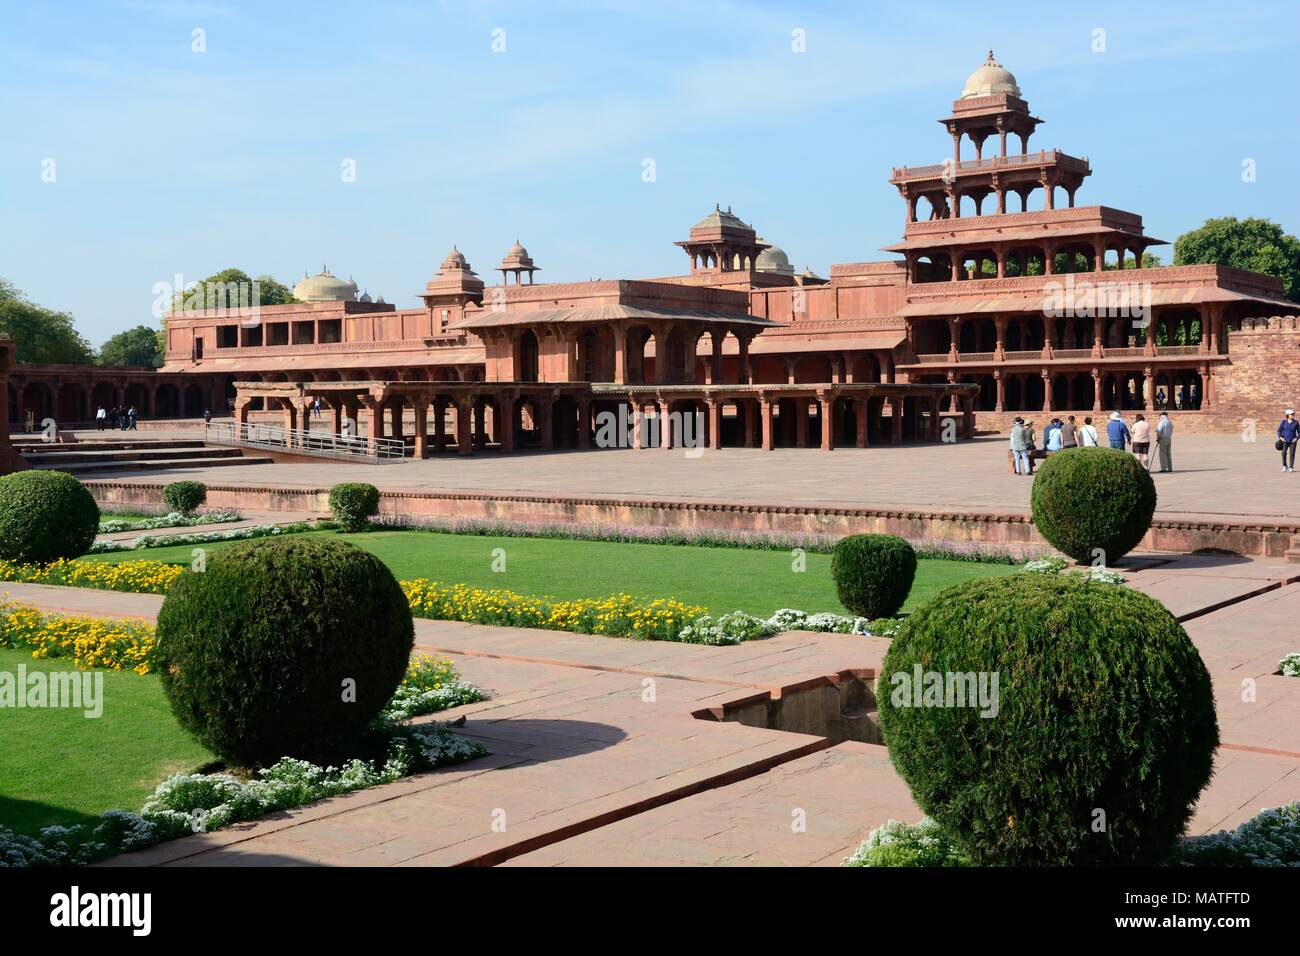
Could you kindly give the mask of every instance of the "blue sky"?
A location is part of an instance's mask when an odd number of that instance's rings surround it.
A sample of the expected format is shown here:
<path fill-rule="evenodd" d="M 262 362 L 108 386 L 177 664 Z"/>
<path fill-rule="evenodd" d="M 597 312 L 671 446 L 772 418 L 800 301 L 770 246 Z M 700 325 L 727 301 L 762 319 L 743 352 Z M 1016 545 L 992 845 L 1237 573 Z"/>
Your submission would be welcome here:
<path fill-rule="evenodd" d="M 1278 3 L 1093 3 L 1076 10 L 957 3 L 463 2 L 256 3 L 112 0 L 22 4 L 7 0 L 0 9 L 0 274 L 43 304 L 72 312 L 91 343 L 152 318 L 153 285 L 178 273 L 195 280 L 229 265 L 291 282 L 322 265 L 407 308 L 455 241 L 484 278 L 518 236 L 553 282 L 686 272 L 686 256 L 671 244 L 719 201 L 787 250 L 797 269 L 887 257 L 877 250 L 900 237 L 905 207 L 887 181 L 891 166 L 943 161 L 951 143 L 938 123 L 989 47 L 1016 76 L 1032 111 L 1046 121 L 1030 144 L 1090 157 L 1094 171 L 1078 200 L 1142 213 L 1149 233 L 1169 241 L 1213 215 L 1262 215 L 1299 233 L 1300 4 Z M 1242 183 L 1242 160 L 1255 160 L 1257 181 Z M 795 29 L 806 31 L 806 53 L 791 50 Z M 203 29 L 207 52 L 192 52 L 194 29 Z M 46 159 L 55 160 L 55 182 L 41 182 Z M 641 178 L 645 159 L 655 160 L 655 182 Z M 356 162 L 356 182 L 341 177 L 347 158 Z M 1105 52 L 1092 51 L 1097 29 L 1104 30 Z M 504 52 L 492 51 L 496 30 L 504 31 Z"/>

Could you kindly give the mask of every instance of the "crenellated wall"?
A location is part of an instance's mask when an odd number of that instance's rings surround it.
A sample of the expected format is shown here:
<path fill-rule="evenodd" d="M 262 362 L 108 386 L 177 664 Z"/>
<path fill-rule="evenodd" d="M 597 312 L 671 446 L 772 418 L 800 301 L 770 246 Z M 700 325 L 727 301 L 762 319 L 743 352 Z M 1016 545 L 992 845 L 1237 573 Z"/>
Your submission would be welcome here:
<path fill-rule="evenodd" d="M 1215 376 L 1215 417 L 1222 430 L 1236 430 L 1247 426 L 1251 421 L 1262 434 L 1271 435 L 1288 407 L 1300 407 L 1300 315 L 1286 315 L 1242 320 L 1240 329 L 1227 332 L 1228 350 L 1232 362 L 1217 368 Z"/>

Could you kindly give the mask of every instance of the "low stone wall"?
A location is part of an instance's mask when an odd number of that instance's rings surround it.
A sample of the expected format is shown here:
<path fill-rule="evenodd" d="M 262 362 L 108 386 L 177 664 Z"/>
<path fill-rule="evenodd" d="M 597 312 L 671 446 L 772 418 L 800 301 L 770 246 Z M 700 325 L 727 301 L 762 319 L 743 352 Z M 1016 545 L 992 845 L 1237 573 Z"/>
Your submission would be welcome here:
<path fill-rule="evenodd" d="M 1009 434 L 1012 421 L 1018 416 L 1034 422 L 1037 432 L 1041 435 L 1046 425 L 1055 417 L 1064 421 L 1071 415 L 1075 415 L 1076 423 L 1081 425 L 1086 417 L 1092 417 L 1095 425 L 1102 429 L 1109 417 L 1110 411 L 1097 412 L 1089 410 L 1040 411 L 1032 412 L 1019 411 L 1005 412 L 976 412 L 976 431 L 982 433 Z M 1198 411 L 1167 410 L 1175 428 L 1175 435 L 1194 433 L 1228 433 L 1239 429 L 1239 420 L 1206 410 Z M 1140 409 L 1122 411 L 1126 422 L 1131 426 L 1137 414 L 1144 414 L 1148 421 L 1154 422 L 1160 416 L 1160 410 L 1148 411 Z"/>
<path fill-rule="evenodd" d="M 1052 550 L 1037 532 L 1028 514 L 1011 512 L 974 512 L 822 507 L 593 497 L 513 495 L 485 493 L 383 492 L 380 504 L 381 514 L 414 518 L 476 519 L 541 524 L 577 524 L 718 531 L 803 533 L 835 536 L 857 533 L 884 533 L 919 541 L 988 546 L 1023 554 Z M 1300 522 L 1261 524 L 1242 521 L 1186 521 L 1157 518 L 1138 550 L 1184 553 L 1213 550 L 1253 556 L 1285 557 L 1293 534 L 1300 534 Z M 328 489 L 208 485 L 207 507 L 328 514 Z M 161 505 L 163 484 L 103 480 L 85 482 L 98 501 L 115 507 Z"/>

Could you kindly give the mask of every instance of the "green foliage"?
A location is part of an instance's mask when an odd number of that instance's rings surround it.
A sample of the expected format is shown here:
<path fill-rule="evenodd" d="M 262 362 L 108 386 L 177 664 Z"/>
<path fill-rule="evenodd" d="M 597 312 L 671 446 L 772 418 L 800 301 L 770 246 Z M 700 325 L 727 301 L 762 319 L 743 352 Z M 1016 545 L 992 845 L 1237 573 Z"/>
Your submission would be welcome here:
<path fill-rule="evenodd" d="M 883 826 L 875 829 L 844 864 L 848 867 L 946 867 L 971 866 L 970 861 L 959 846 L 945 830 L 929 817 L 925 817 L 914 826 L 897 820 L 890 820 Z"/>
<path fill-rule="evenodd" d="M 1165 858 L 1185 828 L 1197 797 L 1209 780 L 1218 732 L 1209 673 L 1180 624 L 1159 602 L 1135 590 L 1068 577 L 1025 574 L 968 583 L 949 589 L 907 617 L 884 658 L 877 696 L 881 723 L 892 761 L 922 808 L 950 833 L 976 864 L 1027 865 L 1153 864 Z M 973 675 L 975 686 L 952 679 L 960 675 Z M 922 675 L 918 706 L 917 671 Z"/>
<path fill-rule="evenodd" d="M 177 512 L 184 516 L 192 515 L 195 510 L 205 502 L 207 489 L 202 481 L 185 480 L 169 483 L 164 489 L 164 501 L 171 512 Z"/>
<path fill-rule="evenodd" d="M 141 325 L 115 334 L 101 346 L 97 360 L 99 365 L 112 366 L 134 366 L 157 367 L 163 363 L 163 354 L 157 332 L 147 325 Z"/>
<path fill-rule="evenodd" d="M 1155 485 L 1148 471 L 1135 457 L 1119 449 L 1087 447 L 1065 450 L 1049 456 L 1037 470 L 1031 493 L 1031 506 L 1035 526 L 1047 541 L 1063 553 L 1081 562 L 1092 563 L 1099 556 L 1109 565 L 1133 549 L 1149 529 L 1157 501 Z"/>
<path fill-rule="evenodd" d="M 917 568 L 916 554 L 910 544 L 901 538 L 879 534 L 850 535 L 837 543 L 832 553 L 832 575 L 838 596 L 843 606 L 858 615 L 870 619 L 892 617 L 903 605 L 911 589 Z"/>
<path fill-rule="evenodd" d="M 365 530 L 369 525 L 369 517 L 377 513 L 380 495 L 376 487 L 366 483 L 341 483 L 332 487 L 329 494 L 329 504 L 334 519 L 338 521 L 342 530 L 346 532 L 357 532 Z"/>
<path fill-rule="evenodd" d="M 68 313 L 55 311 L 30 302 L 11 284 L 0 278 L 0 332 L 8 333 L 15 341 L 16 361 L 26 363 L 85 364 L 92 360 L 93 352 L 89 344 L 74 328 L 72 316 Z"/>
<path fill-rule="evenodd" d="M 1300 299 L 1300 239 L 1285 233 L 1280 225 L 1266 219 L 1253 217 L 1240 220 L 1235 217 L 1210 218 L 1198 229 L 1185 233 L 1175 241 L 1174 265 L 1217 264 L 1270 275 L 1282 279 L 1286 297 L 1295 300 Z"/>
<path fill-rule="evenodd" d="M 195 287 L 186 291 L 178 291 L 173 302 L 173 311 L 181 312 L 263 305 L 277 305 L 295 302 L 290 289 L 267 274 L 253 280 L 247 273 L 235 268 L 227 268 L 199 281 Z M 255 281 L 258 288 L 252 288 Z"/>
<path fill-rule="evenodd" d="M 405 596 L 388 568 L 371 554 L 339 540 L 291 536 L 232 546 L 211 556 L 203 573 L 184 574 L 170 589 L 157 618 L 158 662 L 164 689 L 179 723 L 208 748 L 237 766 L 266 766 L 283 757 L 330 760 L 350 755 L 403 678 L 413 643 L 413 622 Z"/>
<path fill-rule="evenodd" d="M 23 563 L 45 564 L 63 558 L 73 558 L 85 553 L 94 541 L 99 525 L 99 508 L 89 492 L 76 478 L 60 471 L 30 470 L 11 474 L 0 479 L 0 559 Z"/>

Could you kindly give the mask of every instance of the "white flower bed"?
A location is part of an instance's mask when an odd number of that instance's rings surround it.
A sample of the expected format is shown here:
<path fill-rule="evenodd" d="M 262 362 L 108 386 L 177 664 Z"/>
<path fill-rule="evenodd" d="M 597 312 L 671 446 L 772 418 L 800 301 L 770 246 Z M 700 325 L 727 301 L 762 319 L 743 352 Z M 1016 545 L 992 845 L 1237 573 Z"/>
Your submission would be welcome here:
<path fill-rule="evenodd" d="M 101 534 L 160 529 L 174 527 L 183 527 L 208 524 L 226 523 L 242 520 L 242 515 L 236 512 L 223 511 L 198 515 L 186 516 L 178 512 L 171 512 L 163 516 L 135 520 L 116 518 L 111 518 L 101 521 L 98 529 Z"/>

